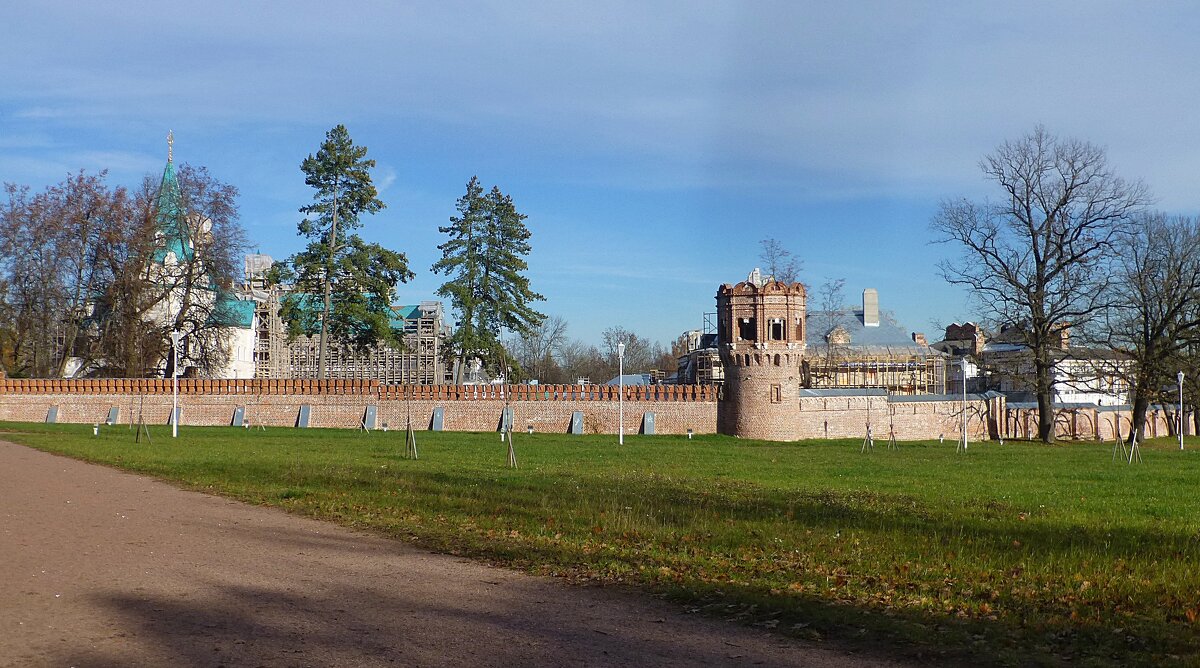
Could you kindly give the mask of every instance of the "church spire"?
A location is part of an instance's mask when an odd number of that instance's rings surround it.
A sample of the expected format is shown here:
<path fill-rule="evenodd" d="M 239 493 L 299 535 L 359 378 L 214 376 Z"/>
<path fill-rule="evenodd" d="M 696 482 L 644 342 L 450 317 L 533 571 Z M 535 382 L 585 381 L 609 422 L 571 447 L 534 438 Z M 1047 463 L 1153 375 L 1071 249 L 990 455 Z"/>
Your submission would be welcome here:
<path fill-rule="evenodd" d="M 155 260 L 161 263 L 170 252 L 180 261 L 191 260 L 193 256 L 193 249 L 186 229 L 184 205 L 182 191 L 173 162 L 173 130 L 167 134 L 168 152 L 168 160 L 165 166 L 159 191 L 157 195 L 155 211 L 157 230 L 163 241 L 162 246 L 155 251 Z"/>

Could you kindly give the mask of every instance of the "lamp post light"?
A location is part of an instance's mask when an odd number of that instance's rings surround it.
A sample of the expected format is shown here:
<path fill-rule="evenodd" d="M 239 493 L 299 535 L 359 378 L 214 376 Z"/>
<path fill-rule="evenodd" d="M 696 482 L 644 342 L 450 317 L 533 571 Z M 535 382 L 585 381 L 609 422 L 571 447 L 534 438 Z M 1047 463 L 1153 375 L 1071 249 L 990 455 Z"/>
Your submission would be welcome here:
<path fill-rule="evenodd" d="M 964 452 L 968 447 L 967 422 L 967 357 L 964 355 L 961 360 L 962 399 L 961 426 L 962 431 L 961 444 L 961 448 Z"/>
<path fill-rule="evenodd" d="M 1183 383 L 1185 375 L 1181 369 L 1177 375 L 1179 396 L 1178 427 L 1179 445 L 1181 452 L 1184 448 L 1183 439 L 1184 424 L 1183 403 Z"/>
<path fill-rule="evenodd" d="M 180 334 L 178 330 L 172 330 L 171 334 L 172 350 L 172 377 L 173 395 L 171 421 L 172 427 L 172 438 L 177 438 L 178 432 L 178 387 L 179 365 L 179 344 Z"/>
<path fill-rule="evenodd" d="M 624 390 L 623 367 L 623 358 L 625 349 L 625 345 L 622 341 L 617 347 L 619 360 L 619 374 L 618 378 L 619 382 L 619 444 L 623 445 L 623 440 L 624 430 L 623 423 L 624 413 L 623 408 Z"/>

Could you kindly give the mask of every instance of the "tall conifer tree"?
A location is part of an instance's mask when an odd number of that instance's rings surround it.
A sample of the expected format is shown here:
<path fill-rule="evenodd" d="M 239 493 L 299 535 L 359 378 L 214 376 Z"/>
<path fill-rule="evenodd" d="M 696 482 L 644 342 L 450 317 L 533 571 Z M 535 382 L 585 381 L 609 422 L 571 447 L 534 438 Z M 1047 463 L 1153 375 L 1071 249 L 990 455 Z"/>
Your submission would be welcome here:
<path fill-rule="evenodd" d="M 318 378 L 325 378 L 330 335 L 341 341 L 362 348 L 381 343 L 396 344 L 399 335 L 391 326 L 391 305 L 395 284 L 412 279 L 405 255 L 365 241 L 352 232 L 361 226 L 360 215 L 376 213 L 384 208 L 369 175 L 376 162 L 366 158 L 367 148 L 354 145 L 345 126 L 339 125 L 329 131 L 316 155 L 310 155 L 301 164 L 306 184 L 316 189 L 313 203 L 300 209 L 306 216 L 298 226 L 299 233 L 311 240 L 306 248 L 289 259 L 275 276 L 277 280 L 293 282 L 295 289 L 284 300 L 280 311 L 292 335 L 319 335 Z M 314 308 L 314 297 L 321 298 L 319 308 Z"/>
<path fill-rule="evenodd" d="M 531 250 L 529 242 L 531 234 L 523 222 L 528 217 L 518 212 L 511 198 L 495 187 L 485 196 L 477 177 L 472 177 L 456 206 L 459 215 L 451 217 L 449 226 L 438 228 L 450 238 L 437 248 L 444 254 L 431 270 L 451 277 L 437 290 L 440 296 L 450 299 L 459 316 L 458 326 L 447 348 L 463 362 L 475 357 L 489 361 L 494 370 L 503 371 L 507 361 L 499 342 L 500 328 L 522 335 L 541 323 L 545 316 L 529 304 L 545 298 L 531 290 L 529 280 L 523 273 L 529 268 L 525 258 Z"/>

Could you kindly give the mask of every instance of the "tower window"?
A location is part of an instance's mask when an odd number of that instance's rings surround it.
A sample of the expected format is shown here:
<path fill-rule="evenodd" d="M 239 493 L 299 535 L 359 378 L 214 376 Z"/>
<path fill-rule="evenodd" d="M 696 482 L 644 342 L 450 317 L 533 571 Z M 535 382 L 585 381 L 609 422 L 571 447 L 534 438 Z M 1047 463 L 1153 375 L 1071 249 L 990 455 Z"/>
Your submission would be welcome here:
<path fill-rule="evenodd" d="M 741 318 L 739 321 L 739 338 L 748 341 L 756 341 L 757 339 L 756 323 L 754 318 Z"/>
<path fill-rule="evenodd" d="M 771 403 L 782 403 L 782 398 L 781 385 L 776 384 L 770 386 L 770 397 Z"/>
<path fill-rule="evenodd" d="M 777 320 L 770 322 L 770 339 L 774 341 L 782 341 L 784 337 L 784 326 L 782 320 Z"/>

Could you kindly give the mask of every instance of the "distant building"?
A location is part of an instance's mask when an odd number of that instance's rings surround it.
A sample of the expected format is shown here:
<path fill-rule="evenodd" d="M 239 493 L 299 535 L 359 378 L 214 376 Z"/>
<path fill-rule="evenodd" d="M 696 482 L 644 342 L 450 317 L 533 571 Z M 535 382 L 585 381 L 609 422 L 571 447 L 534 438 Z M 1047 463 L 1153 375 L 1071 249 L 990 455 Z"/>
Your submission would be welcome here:
<path fill-rule="evenodd" d="M 1110 406 L 1127 405 L 1129 388 L 1126 381 L 1132 362 L 1128 356 L 1110 350 L 1071 345 L 1070 328 L 1063 326 L 1051 351 L 1052 403 L 1057 404 Z M 983 346 L 980 356 L 981 364 L 987 375 L 989 388 L 1005 393 L 1011 403 L 1036 401 L 1035 372 L 1032 350 L 1026 342 L 1025 324 L 1003 326 L 993 340 Z"/>
<path fill-rule="evenodd" d="M 966 383 L 966 391 L 972 393 L 980 393 L 988 390 L 988 385 L 979 363 L 986 339 L 983 329 L 973 322 L 953 323 L 946 328 L 943 339 L 930 346 L 947 355 L 947 393 L 960 394 L 965 390 L 962 384 Z"/>
<path fill-rule="evenodd" d="M 374 379 L 385 384 L 446 384 L 452 382 L 452 367 L 444 358 L 443 342 L 450 335 L 441 302 L 425 301 L 415 305 L 393 305 L 392 326 L 403 331 L 402 347 L 379 346 L 363 351 L 331 341 L 327 352 L 326 377 L 332 379 Z M 318 337 L 301 336 L 289 342 L 286 325 L 279 316 L 279 305 L 289 289 L 285 286 L 269 285 L 265 277 L 273 262 L 268 255 L 247 256 L 245 291 L 253 297 L 257 305 L 254 378 L 316 378 L 318 373 L 319 345 Z"/>
<path fill-rule="evenodd" d="M 703 333 L 699 330 L 690 330 L 681 335 L 675 345 L 678 363 L 674 383 L 679 384 L 691 385 L 698 384 L 721 384 L 724 380 L 724 367 L 720 360 L 716 332 Z"/>
<path fill-rule="evenodd" d="M 923 334 L 905 330 L 890 314 L 880 309 L 878 293 L 874 288 L 864 289 L 861 307 L 847 307 L 834 311 L 808 311 L 809 338 L 802 368 L 803 385 L 807 388 L 883 388 L 894 394 L 942 394 L 946 392 L 946 363 L 950 356 L 928 344 Z"/>
<path fill-rule="evenodd" d="M 616 386 L 620 385 L 631 386 L 644 386 L 657 384 L 652 374 L 626 374 L 622 376 L 617 376 L 605 383 L 606 386 Z"/>
<path fill-rule="evenodd" d="M 1007 324 L 992 336 L 988 336 L 978 324 L 969 323 L 948 325 L 943 340 L 933 345 L 950 356 L 950 385 L 953 392 L 962 391 L 962 366 L 965 361 L 968 392 L 1000 391 L 1015 408 L 1036 401 L 1035 372 L 1032 351 L 1027 343 L 1026 324 Z M 1071 345 L 1070 328 L 1063 326 L 1050 352 L 1053 365 L 1051 370 L 1052 402 L 1056 405 L 1122 406 L 1128 402 L 1128 388 L 1126 380 L 1131 362 L 1128 356 L 1108 350 Z"/>
<path fill-rule="evenodd" d="M 146 266 L 142 267 L 141 278 L 149 288 L 146 293 L 152 301 L 144 309 L 144 326 L 163 335 L 162 355 L 146 373 L 167 376 L 173 372 L 186 377 L 253 378 L 253 349 L 255 322 L 254 304 L 230 286 L 219 284 L 203 249 L 220 240 L 214 238 L 212 220 L 188 209 L 173 159 L 173 135 L 168 135 L 168 155 L 153 207 L 154 247 Z M 105 373 L 106 360 L 69 356 L 64 369 L 64 377 L 85 377 Z M 112 314 L 111 304 L 92 303 L 88 327 L 102 327 Z M 180 336 L 176 360 L 165 337 L 175 330 Z M 65 343 L 64 351 L 75 347 Z"/>

